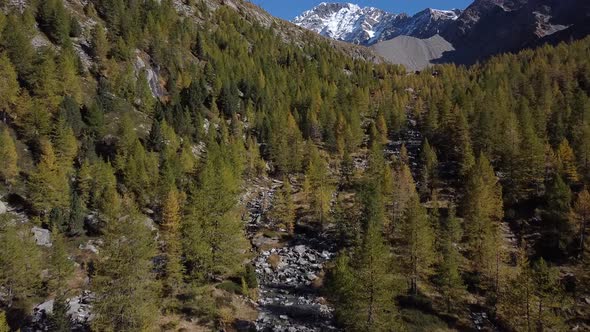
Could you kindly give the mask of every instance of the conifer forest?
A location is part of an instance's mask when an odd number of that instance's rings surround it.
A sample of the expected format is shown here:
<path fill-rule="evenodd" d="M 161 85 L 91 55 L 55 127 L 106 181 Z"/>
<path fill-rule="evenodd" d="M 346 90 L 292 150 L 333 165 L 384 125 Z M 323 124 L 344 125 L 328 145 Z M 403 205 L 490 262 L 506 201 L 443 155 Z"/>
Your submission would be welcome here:
<path fill-rule="evenodd" d="M 571 38 L 494 55 L 470 64 L 440 63 L 415 72 L 380 59 L 367 47 L 329 39 L 286 22 L 243 0 L 0 0 L 0 332 L 19 331 L 319 331 L 590 331 L 590 37 Z"/>

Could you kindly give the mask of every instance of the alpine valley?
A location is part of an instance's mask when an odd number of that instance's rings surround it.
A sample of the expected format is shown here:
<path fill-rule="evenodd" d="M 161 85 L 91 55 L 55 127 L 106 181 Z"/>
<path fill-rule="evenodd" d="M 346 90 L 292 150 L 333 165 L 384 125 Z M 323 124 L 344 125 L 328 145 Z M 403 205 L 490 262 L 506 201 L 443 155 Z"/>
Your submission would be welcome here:
<path fill-rule="evenodd" d="M 590 13 L 588 0 L 477 0 L 466 9 L 424 10 L 412 16 L 349 4 L 321 4 L 288 22 L 245 0 L 0 0 L 0 332 L 182 332 L 186 331 L 269 332 L 473 332 L 590 332 Z M 445 0 L 428 0 L 445 7 Z"/>

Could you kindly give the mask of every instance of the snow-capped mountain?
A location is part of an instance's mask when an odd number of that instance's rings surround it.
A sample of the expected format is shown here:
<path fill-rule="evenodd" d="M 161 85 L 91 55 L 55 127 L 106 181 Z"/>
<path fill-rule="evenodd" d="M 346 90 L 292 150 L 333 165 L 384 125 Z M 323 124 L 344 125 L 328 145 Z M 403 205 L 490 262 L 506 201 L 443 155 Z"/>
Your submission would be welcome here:
<path fill-rule="evenodd" d="M 293 23 L 305 28 L 334 39 L 364 45 L 369 45 L 401 35 L 405 35 L 423 38 L 427 38 L 436 34 L 446 27 L 452 21 L 457 19 L 461 12 L 460 10 L 447 11 L 443 10 L 427 9 L 412 16 L 405 14 L 390 13 L 373 7 L 362 7 L 349 3 L 322 3 L 314 8 L 303 13 L 294 19 Z"/>

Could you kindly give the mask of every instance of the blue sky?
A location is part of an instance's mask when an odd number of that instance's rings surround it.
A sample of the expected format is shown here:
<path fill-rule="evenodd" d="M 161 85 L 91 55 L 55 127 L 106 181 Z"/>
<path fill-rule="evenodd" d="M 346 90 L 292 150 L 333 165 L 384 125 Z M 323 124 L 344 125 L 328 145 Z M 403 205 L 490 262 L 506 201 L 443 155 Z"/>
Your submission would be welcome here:
<path fill-rule="evenodd" d="M 395 13 L 399 13 L 403 12 L 413 14 L 424 9 L 429 7 L 439 9 L 465 8 L 474 0 L 335 0 L 337 1 L 321 0 L 249 0 L 253 3 L 262 7 L 275 16 L 290 20 L 304 11 L 313 7 L 322 2 L 349 2 L 358 4 L 361 6 L 370 6 L 380 8 Z"/>

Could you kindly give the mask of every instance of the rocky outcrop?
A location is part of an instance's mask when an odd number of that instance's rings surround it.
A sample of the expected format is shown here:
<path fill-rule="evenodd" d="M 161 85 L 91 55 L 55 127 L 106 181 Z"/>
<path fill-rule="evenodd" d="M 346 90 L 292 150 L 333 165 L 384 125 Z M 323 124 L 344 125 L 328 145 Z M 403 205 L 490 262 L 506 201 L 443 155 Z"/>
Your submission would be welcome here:
<path fill-rule="evenodd" d="M 80 295 L 67 299 L 66 300 L 68 307 L 67 314 L 73 324 L 73 330 L 83 330 L 93 318 L 91 311 L 92 307 L 91 303 L 94 299 L 94 294 L 89 291 L 83 291 Z M 49 331 L 48 318 L 53 312 L 55 301 L 54 299 L 50 299 L 36 306 L 33 310 L 32 319 L 32 323 L 28 331 Z"/>
<path fill-rule="evenodd" d="M 7 213 L 8 209 L 5 203 L 1 201 L 0 202 L 0 215 L 3 214 Z"/>
<path fill-rule="evenodd" d="M 51 247 L 52 245 L 51 236 L 51 232 L 48 230 L 34 226 L 31 230 L 32 232 L 37 245 L 47 247 Z"/>

